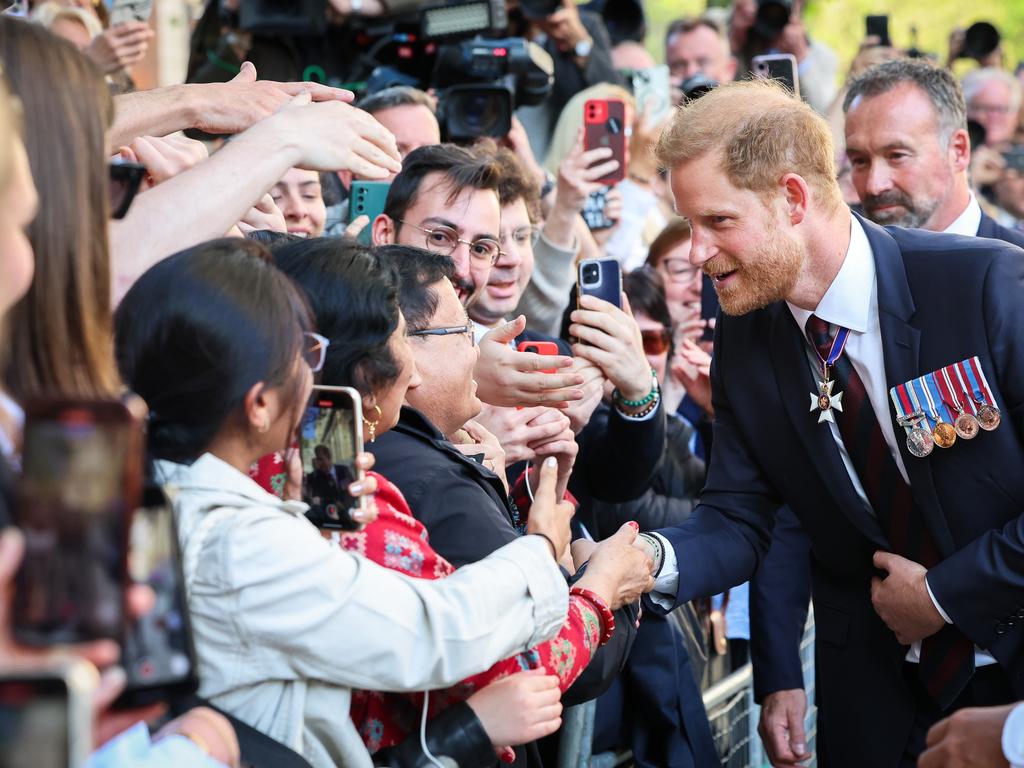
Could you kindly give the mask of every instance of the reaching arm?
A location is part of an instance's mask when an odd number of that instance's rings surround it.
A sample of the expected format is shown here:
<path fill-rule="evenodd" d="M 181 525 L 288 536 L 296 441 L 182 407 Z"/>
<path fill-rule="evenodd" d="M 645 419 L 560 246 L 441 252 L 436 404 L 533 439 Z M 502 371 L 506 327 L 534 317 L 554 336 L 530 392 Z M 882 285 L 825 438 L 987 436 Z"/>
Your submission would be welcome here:
<path fill-rule="evenodd" d="M 113 288 L 115 304 L 142 272 L 170 254 L 212 238 L 223 236 L 291 167 L 301 166 L 319 170 L 350 169 L 364 178 L 382 178 L 401 169 L 394 137 L 370 116 L 339 101 L 311 104 L 309 96 L 295 98 L 292 104 L 243 133 L 208 160 L 139 196 L 123 220 L 111 224 L 111 241 L 115 275 Z"/>

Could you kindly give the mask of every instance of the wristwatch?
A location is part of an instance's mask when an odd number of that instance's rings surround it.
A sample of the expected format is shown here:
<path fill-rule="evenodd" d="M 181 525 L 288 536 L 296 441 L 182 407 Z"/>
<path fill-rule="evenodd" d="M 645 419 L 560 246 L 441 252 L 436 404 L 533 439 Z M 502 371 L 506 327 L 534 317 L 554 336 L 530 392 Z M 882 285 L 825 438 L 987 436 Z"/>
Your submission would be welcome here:
<path fill-rule="evenodd" d="M 577 42 L 574 47 L 574 55 L 579 58 L 584 59 L 588 58 L 590 56 L 593 46 L 593 40 L 588 37 Z"/>

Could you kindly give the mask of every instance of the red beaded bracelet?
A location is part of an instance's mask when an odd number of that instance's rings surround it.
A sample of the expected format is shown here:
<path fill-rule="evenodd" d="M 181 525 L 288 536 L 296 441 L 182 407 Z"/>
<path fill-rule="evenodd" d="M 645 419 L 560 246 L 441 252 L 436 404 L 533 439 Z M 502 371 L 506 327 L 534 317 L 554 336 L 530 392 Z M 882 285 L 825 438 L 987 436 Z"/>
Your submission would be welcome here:
<path fill-rule="evenodd" d="M 609 641 L 614 633 L 616 624 L 614 614 L 604 599 L 591 590 L 575 586 L 570 588 L 570 595 L 580 597 L 591 603 L 598 612 L 601 618 L 602 626 L 602 633 L 599 641 L 599 645 L 603 646 Z"/>

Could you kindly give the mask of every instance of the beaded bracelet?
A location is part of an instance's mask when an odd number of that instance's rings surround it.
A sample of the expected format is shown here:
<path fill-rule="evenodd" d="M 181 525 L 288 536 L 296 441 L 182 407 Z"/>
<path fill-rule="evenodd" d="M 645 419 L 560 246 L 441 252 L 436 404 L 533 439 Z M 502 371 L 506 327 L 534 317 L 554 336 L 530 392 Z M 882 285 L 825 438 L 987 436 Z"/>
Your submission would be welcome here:
<path fill-rule="evenodd" d="M 591 590 L 575 586 L 573 586 L 568 593 L 572 596 L 578 596 L 590 602 L 600 615 L 602 623 L 602 633 L 599 641 L 599 645 L 603 646 L 609 641 L 614 633 L 616 624 L 614 614 L 606 602 L 601 597 Z"/>
<path fill-rule="evenodd" d="M 658 407 L 660 400 L 660 392 L 658 392 L 648 406 L 640 411 L 633 413 L 624 411 L 617 403 L 616 405 L 616 409 L 624 418 L 638 420 L 642 419 L 649 415 Z"/>
<path fill-rule="evenodd" d="M 656 373 L 652 367 L 651 371 L 652 377 L 652 387 L 649 393 L 643 399 L 636 401 L 624 398 L 621 393 L 617 388 L 613 390 L 612 396 L 614 401 L 631 408 L 640 408 L 651 402 L 657 395 L 659 390 Z"/>

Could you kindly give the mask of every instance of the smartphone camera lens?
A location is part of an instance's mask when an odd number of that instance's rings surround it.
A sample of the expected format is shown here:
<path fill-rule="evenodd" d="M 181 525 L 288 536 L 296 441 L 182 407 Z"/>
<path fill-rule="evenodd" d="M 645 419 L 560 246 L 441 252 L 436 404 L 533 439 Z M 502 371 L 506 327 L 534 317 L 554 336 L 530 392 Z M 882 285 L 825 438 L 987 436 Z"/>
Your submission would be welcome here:
<path fill-rule="evenodd" d="M 587 285 L 593 285 L 599 283 L 599 269 L 597 265 L 590 264 L 592 265 L 586 265 L 583 269 L 583 282 Z"/>

